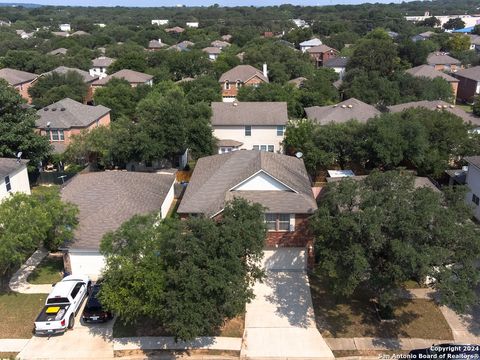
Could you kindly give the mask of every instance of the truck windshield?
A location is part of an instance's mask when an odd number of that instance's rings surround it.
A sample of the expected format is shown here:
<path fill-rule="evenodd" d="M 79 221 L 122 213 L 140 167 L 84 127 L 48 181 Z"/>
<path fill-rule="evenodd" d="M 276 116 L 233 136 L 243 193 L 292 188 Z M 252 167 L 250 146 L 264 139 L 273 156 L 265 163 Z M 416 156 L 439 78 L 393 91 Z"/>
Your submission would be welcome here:
<path fill-rule="evenodd" d="M 47 300 L 47 304 L 56 304 L 69 303 L 69 300 L 67 298 L 61 297 L 56 297 Z"/>

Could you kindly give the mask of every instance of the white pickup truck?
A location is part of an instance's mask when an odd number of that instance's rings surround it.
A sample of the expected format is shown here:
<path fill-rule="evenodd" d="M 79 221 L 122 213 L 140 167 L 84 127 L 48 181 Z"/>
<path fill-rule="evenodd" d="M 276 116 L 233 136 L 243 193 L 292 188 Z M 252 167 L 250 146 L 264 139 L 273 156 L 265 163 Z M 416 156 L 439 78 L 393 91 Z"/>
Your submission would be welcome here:
<path fill-rule="evenodd" d="M 59 333 L 63 333 L 68 329 L 74 328 L 75 316 L 79 310 L 83 301 L 88 293 L 90 285 L 90 279 L 86 276 L 79 276 L 71 275 L 66 277 L 58 283 L 54 285 L 53 289 L 47 298 L 45 306 L 35 321 L 35 326 L 34 330 L 36 335 L 50 335 Z"/>

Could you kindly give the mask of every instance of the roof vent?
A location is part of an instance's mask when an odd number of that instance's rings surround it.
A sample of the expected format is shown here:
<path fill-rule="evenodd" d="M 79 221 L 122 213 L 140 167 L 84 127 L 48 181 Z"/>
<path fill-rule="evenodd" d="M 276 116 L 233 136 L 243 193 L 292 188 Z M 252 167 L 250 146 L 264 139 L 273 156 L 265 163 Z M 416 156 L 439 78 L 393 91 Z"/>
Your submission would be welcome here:
<path fill-rule="evenodd" d="M 237 102 L 233 102 L 232 104 L 234 107 L 238 106 L 238 103 Z"/>
<path fill-rule="evenodd" d="M 49 109 L 50 108 L 46 107 L 45 106 L 44 111 L 48 111 Z"/>
<path fill-rule="evenodd" d="M 447 105 L 443 105 L 443 109 L 447 109 L 449 107 Z"/>
<path fill-rule="evenodd" d="M 438 110 L 439 109 L 442 109 L 442 105 L 438 104 L 440 105 L 437 105 Z"/>
<path fill-rule="evenodd" d="M 353 108 L 353 105 L 349 104 L 348 107 L 348 108 L 352 109 L 350 108 Z"/>
<path fill-rule="evenodd" d="M 455 105 L 450 105 L 450 109 L 451 107 L 452 109 L 455 108 Z"/>
<path fill-rule="evenodd" d="M 60 110 L 61 111 L 65 111 L 66 110 L 63 106 Z"/>
<path fill-rule="evenodd" d="M 340 106 L 344 109 L 346 109 L 348 107 L 345 105 Z"/>
<path fill-rule="evenodd" d="M 338 107 L 338 104 L 336 104 L 332 106 L 335 108 Z"/>
<path fill-rule="evenodd" d="M 57 109 L 56 108 L 52 108 L 52 111 L 56 111 Z"/>

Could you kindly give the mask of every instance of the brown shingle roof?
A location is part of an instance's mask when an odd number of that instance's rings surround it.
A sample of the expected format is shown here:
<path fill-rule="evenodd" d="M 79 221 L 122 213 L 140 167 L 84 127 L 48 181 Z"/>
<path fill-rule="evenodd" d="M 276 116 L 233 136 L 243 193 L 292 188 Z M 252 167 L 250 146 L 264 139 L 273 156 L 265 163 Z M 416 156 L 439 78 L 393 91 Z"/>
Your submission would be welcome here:
<path fill-rule="evenodd" d="M 79 74 L 83 79 L 85 83 L 93 82 L 95 80 L 99 78 L 97 77 L 91 76 L 88 72 L 75 68 L 71 68 L 63 66 L 61 66 L 49 72 L 42 74 L 43 75 L 49 75 L 53 73 L 62 74 L 66 74 L 69 72 L 75 72 Z"/>
<path fill-rule="evenodd" d="M 331 51 L 337 52 L 339 51 L 326 45 L 322 44 L 322 45 L 315 46 L 310 48 L 306 50 L 306 52 L 311 53 L 323 53 Z"/>
<path fill-rule="evenodd" d="M 461 77 L 469 79 L 476 81 L 480 81 L 480 66 L 476 66 L 474 67 L 460 70 L 455 73 L 456 78 L 457 77 Z"/>
<path fill-rule="evenodd" d="M 81 249 L 98 250 L 102 238 L 107 232 L 116 230 L 121 224 L 138 214 L 147 214 L 151 212 L 159 212 L 167 194 L 175 179 L 175 175 L 115 171 L 99 172 L 79 174 L 70 180 L 61 191 L 62 200 L 76 204 L 79 208 L 79 225 L 74 234 L 74 241 L 68 246 L 73 249 Z"/>
<path fill-rule="evenodd" d="M 219 102 L 214 102 L 212 105 L 212 114 L 211 123 L 213 126 L 232 125 L 286 125 L 288 121 L 287 102 L 235 102 L 231 103 Z"/>
<path fill-rule="evenodd" d="M 151 49 L 160 49 L 168 45 L 164 43 L 159 41 L 160 40 L 150 40 L 149 43 L 148 48 Z"/>
<path fill-rule="evenodd" d="M 268 78 L 263 75 L 263 72 L 257 69 L 250 65 L 239 65 L 221 75 L 219 82 L 224 82 L 228 80 L 229 82 L 234 83 L 238 80 L 244 83 L 245 82 L 256 76 L 265 82 L 269 82 Z"/>
<path fill-rule="evenodd" d="M 352 98 L 335 105 L 321 106 L 323 107 L 317 106 L 306 108 L 305 109 L 308 118 L 316 122 L 321 125 L 325 125 L 331 122 L 336 123 L 343 123 L 355 118 L 360 122 L 365 122 L 369 119 L 381 114 L 375 107 L 354 98 Z"/>
<path fill-rule="evenodd" d="M 431 65 L 450 65 L 454 64 L 458 65 L 462 63 L 459 60 L 452 57 L 444 53 L 431 53 L 427 58 L 427 63 Z"/>
<path fill-rule="evenodd" d="M 87 127 L 110 112 L 110 109 L 102 105 L 94 106 L 85 105 L 69 98 L 66 98 L 37 111 L 39 117 L 36 121 L 36 127 L 42 129 L 46 129 L 49 122 L 50 124 L 49 128 L 54 129 L 69 129 L 73 127 L 79 127 L 77 128 Z"/>
<path fill-rule="evenodd" d="M 406 73 L 416 77 L 425 77 L 431 79 L 437 78 L 439 77 L 444 79 L 449 82 L 458 82 L 459 80 L 441 71 L 435 70 L 435 68 L 431 66 L 427 65 L 421 65 L 416 67 L 406 70 Z"/>
<path fill-rule="evenodd" d="M 6 80 L 9 84 L 13 86 L 32 81 L 38 77 L 38 75 L 31 73 L 8 68 L 2 68 L 4 69 L 0 69 L 0 78 Z"/>
<path fill-rule="evenodd" d="M 111 65 L 115 60 L 115 59 L 107 57 L 102 56 L 92 60 L 92 63 L 93 67 L 107 67 Z"/>
<path fill-rule="evenodd" d="M 217 55 L 221 54 L 221 49 L 217 47 L 207 47 L 202 49 L 202 51 L 206 52 L 208 54 L 217 54 Z"/>
<path fill-rule="evenodd" d="M 99 79 L 92 84 L 96 86 L 101 86 L 107 84 L 112 78 L 116 78 L 123 79 L 127 81 L 132 84 L 143 84 L 153 79 L 153 76 L 148 74 L 143 73 L 127 69 L 123 69 L 102 79 Z"/>
<path fill-rule="evenodd" d="M 167 28 L 164 30 L 168 33 L 172 32 L 175 33 L 182 33 L 186 30 L 184 28 L 177 26 L 176 26 L 172 28 Z"/>
<path fill-rule="evenodd" d="M 190 182 L 188 186 L 178 209 L 178 213 L 191 214 L 197 213 L 212 216 L 223 210 L 226 202 L 237 196 L 256 202 L 269 207 L 268 212 L 289 213 L 312 213 L 317 208 L 303 160 L 280 154 L 250 150 L 241 150 L 225 154 L 206 157 L 198 160 Z M 262 170 L 294 191 L 229 191 L 234 187 L 255 174 Z"/>

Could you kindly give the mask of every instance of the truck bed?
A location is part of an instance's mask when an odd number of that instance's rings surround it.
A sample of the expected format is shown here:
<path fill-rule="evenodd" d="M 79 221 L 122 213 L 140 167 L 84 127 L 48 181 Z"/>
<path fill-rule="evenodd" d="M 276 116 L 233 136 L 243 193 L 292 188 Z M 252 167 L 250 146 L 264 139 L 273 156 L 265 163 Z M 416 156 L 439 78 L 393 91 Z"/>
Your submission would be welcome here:
<path fill-rule="evenodd" d="M 42 322 L 59 321 L 63 319 L 65 315 L 67 309 L 69 308 L 70 304 L 66 303 L 62 304 L 58 304 L 46 305 L 42 310 L 35 321 L 36 322 Z"/>

